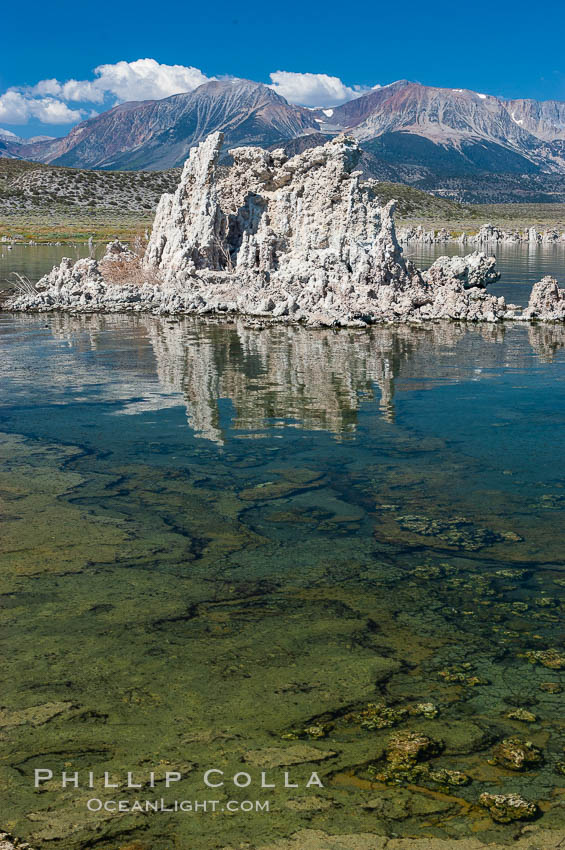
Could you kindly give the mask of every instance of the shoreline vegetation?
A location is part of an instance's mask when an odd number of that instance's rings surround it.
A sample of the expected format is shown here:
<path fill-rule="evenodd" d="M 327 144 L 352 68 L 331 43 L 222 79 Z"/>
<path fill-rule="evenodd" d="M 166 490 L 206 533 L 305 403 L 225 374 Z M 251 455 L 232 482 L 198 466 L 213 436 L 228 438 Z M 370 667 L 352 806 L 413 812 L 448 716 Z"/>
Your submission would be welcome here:
<path fill-rule="evenodd" d="M 143 172 L 95 171 L 54 166 L 0 157 L 0 239 L 18 242 L 87 242 L 91 236 L 97 241 L 107 241 L 118 237 L 128 241 L 151 225 L 158 202 L 163 192 L 173 191 L 180 177 L 180 169 L 155 172 Z"/>
<path fill-rule="evenodd" d="M 151 229 L 154 217 L 154 211 L 147 214 L 134 211 L 117 211 L 100 209 L 93 212 L 66 210 L 60 212 L 44 211 L 35 211 L 31 213 L 7 215 L 0 212 L 0 251 L 4 244 L 35 244 L 39 245 L 88 243 L 89 239 L 93 238 L 94 242 L 104 244 L 115 239 L 129 243 Z"/>
<path fill-rule="evenodd" d="M 143 211 L 133 209 L 119 210 L 103 208 L 88 210 L 62 205 L 54 208 L 38 209 L 25 212 L 7 213 L 0 208 L 0 248 L 6 243 L 22 244 L 85 243 L 92 237 L 95 243 L 106 243 L 115 239 L 130 243 L 152 228 L 155 210 Z M 427 210 L 423 207 L 410 209 L 400 198 L 395 216 L 397 229 L 422 227 L 425 231 L 448 231 L 454 240 L 463 234 L 474 235 L 487 223 L 492 222 L 501 229 L 526 231 L 531 227 L 541 230 L 552 228 L 565 232 L 565 204 L 494 204 L 461 206 L 447 201 L 444 212 Z M 398 184 L 382 184 L 384 202 L 400 195 L 398 187 L 416 191 Z M 422 193 L 425 197 L 440 201 L 444 200 Z M 448 205 L 457 208 L 450 211 Z"/>

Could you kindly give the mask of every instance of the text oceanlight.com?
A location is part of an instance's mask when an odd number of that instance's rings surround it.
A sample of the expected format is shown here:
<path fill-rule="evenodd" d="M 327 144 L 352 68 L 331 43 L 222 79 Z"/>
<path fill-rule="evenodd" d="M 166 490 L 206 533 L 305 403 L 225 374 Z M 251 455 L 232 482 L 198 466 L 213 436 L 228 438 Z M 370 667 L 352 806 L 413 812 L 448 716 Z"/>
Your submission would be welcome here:
<path fill-rule="evenodd" d="M 158 800 L 103 800 L 96 798 L 87 800 L 86 807 L 91 812 L 97 812 L 104 811 L 112 813 L 148 813 L 152 812 L 175 813 L 184 813 L 199 814 L 225 812 L 262 813 L 269 812 L 270 801 L 264 800 L 245 800 L 241 801 L 231 800 L 226 801 L 214 800 L 182 800 L 166 801 L 162 798 Z"/>

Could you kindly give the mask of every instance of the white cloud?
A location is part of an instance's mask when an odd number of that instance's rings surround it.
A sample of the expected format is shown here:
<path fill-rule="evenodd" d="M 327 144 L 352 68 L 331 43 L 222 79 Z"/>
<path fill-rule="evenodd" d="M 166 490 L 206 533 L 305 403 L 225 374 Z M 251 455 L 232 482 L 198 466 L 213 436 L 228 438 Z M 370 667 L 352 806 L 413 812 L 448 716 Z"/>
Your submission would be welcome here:
<path fill-rule="evenodd" d="M 8 89 L 5 93 L 0 95 L 0 120 L 8 124 L 24 124 L 33 119 L 48 124 L 73 124 L 98 113 L 88 109 L 68 107 L 67 103 L 94 104 L 114 103 L 133 100 L 160 99 L 177 93 L 190 91 L 209 80 L 199 69 L 189 66 L 160 64 L 156 60 L 148 58 L 131 62 L 121 61 L 114 64 L 103 64 L 94 69 L 94 80 L 79 80 L 71 79 L 64 82 L 51 78 L 42 80 L 32 87 Z"/>
<path fill-rule="evenodd" d="M 199 69 L 191 66 L 162 64 L 150 57 L 129 62 L 125 61 L 100 65 L 93 70 L 93 79 L 60 81 L 53 78 L 43 79 L 32 87 L 12 88 L 0 95 L 0 121 L 10 124 L 24 124 L 31 120 L 49 124 L 73 124 L 97 114 L 87 104 L 98 104 L 106 108 L 120 102 L 135 100 L 160 99 L 179 93 L 192 91 L 200 85 L 217 77 L 208 77 Z M 270 74 L 271 88 L 290 102 L 311 107 L 333 107 L 359 96 L 370 89 L 359 86 L 348 87 L 338 77 L 322 74 L 277 71 Z M 67 104 L 81 104 L 74 108 Z"/>
<path fill-rule="evenodd" d="M 370 89 L 359 86 L 348 87 L 337 77 L 325 74 L 303 73 L 283 71 L 279 70 L 270 74 L 272 82 L 271 88 L 290 102 L 310 107 L 327 107 L 336 106 L 347 101 L 360 96 Z"/>
<path fill-rule="evenodd" d="M 46 79 L 41 81 L 31 89 L 31 93 L 39 95 L 53 95 L 65 101 L 97 103 L 102 103 L 109 96 L 120 102 L 135 100 L 160 99 L 179 93 L 190 91 L 214 77 L 208 78 L 198 69 L 190 66 L 161 64 L 150 58 L 136 60 L 132 62 L 120 61 L 114 64 L 103 64 L 94 69 L 95 80 L 69 80 L 63 83 L 55 79 Z"/>
<path fill-rule="evenodd" d="M 72 101 L 96 103 L 102 103 L 104 100 L 104 91 L 96 86 L 95 82 L 89 81 L 79 81 L 72 79 L 64 83 L 62 83 L 53 78 L 43 80 L 28 90 L 31 95 L 51 95 L 66 101 Z"/>
<path fill-rule="evenodd" d="M 43 123 L 52 124 L 71 124 L 83 119 L 83 110 L 77 109 L 71 109 L 63 102 L 52 97 L 32 98 L 23 93 L 13 89 L 10 89 L 0 96 L 0 121 L 10 124 L 25 124 L 31 119 L 35 119 Z"/>

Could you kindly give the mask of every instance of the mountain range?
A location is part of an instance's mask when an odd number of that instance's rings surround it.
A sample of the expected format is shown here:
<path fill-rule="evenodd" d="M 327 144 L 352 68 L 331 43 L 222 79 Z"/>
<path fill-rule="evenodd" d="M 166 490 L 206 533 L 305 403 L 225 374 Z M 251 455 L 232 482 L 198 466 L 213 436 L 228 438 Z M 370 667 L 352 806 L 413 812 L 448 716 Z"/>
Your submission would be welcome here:
<path fill-rule="evenodd" d="M 364 151 L 361 166 L 367 175 L 413 185 L 445 196 L 467 201 L 496 200 L 565 201 L 565 101 L 508 100 L 463 89 L 437 88 L 403 80 L 370 91 L 342 105 L 325 109 L 311 109 L 291 104 L 266 85 L 245 80 L 210 81 L 189 92 L 158 100 L 124 103 L 75 126 L 66 137 L 25 141 L 0 132 L 0 156 L 82 168 L 110 170 L 161 170 L 181 165 L 194 145 L 216 130 L 225 132 L 226 148 L 244 145 L 283 147 L 292 154 L 344 131 L 358 138 Z"/>

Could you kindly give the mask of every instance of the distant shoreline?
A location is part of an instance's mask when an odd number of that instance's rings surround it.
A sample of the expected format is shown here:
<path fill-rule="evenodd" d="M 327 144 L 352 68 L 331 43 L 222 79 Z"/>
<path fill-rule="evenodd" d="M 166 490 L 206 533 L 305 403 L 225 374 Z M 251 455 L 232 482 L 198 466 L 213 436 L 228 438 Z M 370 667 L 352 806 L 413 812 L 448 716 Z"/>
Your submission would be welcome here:
<path fill-rule="evenodd" d="M 128 243 L 152 227 L 155 212 L 122 211 L 98 209 L 92 211 L 63 209 L 59 210 L 45 209 L 7 214 L 0 209 L 0 249 L 6 240 L 21 244 L 53 244 L 58 242 L 66 244 L 86 243 L 92 235 L 95 242 L 105 243 L 115 238 Z M 541 230 L 553 227 L 565 233 L 565 204 L 490 204 L 486 205 L 469 205 L 469 218 L 413 214 L 409 215 L 397 213 L 395 217 L 397 229 L 421 226 L 425 231 L 446 229 L 455 240 L 464 233 L 470 235 L 477 233 L 483 224 L 490 222 L 505 230 L 526 230 L 531 227 Z"/>
<path fill-rule="evenodd" d="M 66 244 L 87 243 L 91 235 L 95 242 L 105 243 L 117 238 L 128 243 L 152 227 L 154 211 L 141 214 L 137 212 L 117 212 L 113 210 L 97 210 L 93 212 L 86 212 L 82 210 L 61 212 L 49 210 L 42 210 L 31 213 L 3 214 L 0 209 L 0 250 L 6 240 L 19 244 L 27 244 L 31 241 L 37 244 L 49 244 L 62 243 Z"/>

